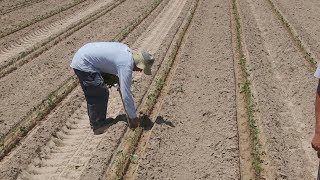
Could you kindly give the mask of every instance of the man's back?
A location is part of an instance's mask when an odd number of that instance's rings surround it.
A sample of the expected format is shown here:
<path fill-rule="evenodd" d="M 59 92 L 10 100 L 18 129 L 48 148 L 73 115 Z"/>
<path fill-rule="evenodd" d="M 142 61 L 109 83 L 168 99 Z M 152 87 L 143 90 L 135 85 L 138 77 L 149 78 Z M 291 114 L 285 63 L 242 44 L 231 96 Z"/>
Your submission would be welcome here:
<path fill-rule="evenodd" d="M 118 75 L 120 66 L 125 67 L 129 69 L 133 69 L 133 63 L 131 49 L 126 45 L 121 43 L 115 42 L 95 42 L 93 43 L 89 43 L 85 45 L 78 50 L 73 58 L 72 62 L 70 66 L 75 69 L 87 72 L 92 72 L 107 73 L 111 74 Z"/>

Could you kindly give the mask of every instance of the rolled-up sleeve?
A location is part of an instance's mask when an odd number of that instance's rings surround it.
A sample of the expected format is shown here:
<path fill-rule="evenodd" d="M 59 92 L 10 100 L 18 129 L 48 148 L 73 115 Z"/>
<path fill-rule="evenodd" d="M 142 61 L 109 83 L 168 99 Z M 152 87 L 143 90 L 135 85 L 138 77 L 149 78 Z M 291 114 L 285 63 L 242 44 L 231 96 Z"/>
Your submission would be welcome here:
<path fill-rule="evenodd" d="M 320 65 L 318 64 L 317 68 L 314 74 L 315 77 L 319 79 L 320 79 Z"/>
<path fill-rule="evenodd" d="M 125 66 L 120 66 L 118 72 L 120 87 L 120 89 L 126 111 L 130 119 L 136 118 L 137 117 L 133 97 L 131 91 L 132 72 L 132 71 L 129 67 Z"/>

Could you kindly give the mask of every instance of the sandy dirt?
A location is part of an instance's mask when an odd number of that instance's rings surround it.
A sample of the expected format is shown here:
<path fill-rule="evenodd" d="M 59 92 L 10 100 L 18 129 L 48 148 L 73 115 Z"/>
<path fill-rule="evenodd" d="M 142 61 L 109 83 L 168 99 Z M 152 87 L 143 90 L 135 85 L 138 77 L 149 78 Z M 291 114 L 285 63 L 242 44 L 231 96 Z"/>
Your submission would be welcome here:
<path fill-rule="evenodd" d="M 277 179 L 314 179 L 317 165 L 314 159 L 315 154 L 310 146 L 310 141 L 312 137 L 314 121 L 314 95 L 316 80 L 306 61 L 286 30 L 272 11 L 271 7 L 266 1 L 248 0 L 240 3 L 246 47 L 250 64 L 249 66 L 252 74 L 252 82 L 255 90 L 254 94 L 257 102 L 259 128 L 263 130 L 266 141 L 266 153 L 270 156 L 272 172 L 270 173 Z"/>
<path fill-rule="evenodd" d="M 24 7 L 29 6 L 36 3 L 43 1 L 44 0 L 14 0 L 16 1 L 8 0 L 3 0 L 1 1 L 0 2 L 0 13 L 1 15 L 6 14 L 15 10 L 20 9 Z"/>
<path fill-rule="evenodd" d="M 233 59 L 231 43 L 230 16 L 226 16 L 224 12 L 229 12 L 229 1 L 202 1 L 199 6 L 178 58 L 179 63 L 173 80 L 170 84 L 171 88 L 164 100 L 163 107 L 156 120 L 145 156 L 138 171 L 137 179 L 237 179 L 239 176 L 239 159 L 236 112 L 235 97 L 235 85 L 233 65 Z"/>
<path fill-rule="evenodd" d="M 62 11 L 58 9 L 54 9 L 51 13 L 46 11 L 47 15 L 43 13 L 42 17 L 36 18 L 38 13 L 37 9 L 46 9 L 46 4 L 43 2 L 32 4 L 30 6 L 18 9 L 12 12 L 11 17 L 7 17 L 3 16 L 3 20 L 10 19 L 15 19 L 13 18 L 19 19 L 20 14 L 26 14 L 28 14 L 24 16 L 30 16 L 35 18 L 28 18 L 28 20 L 17 22 L 13 21 L 5 26 L 11 26 L 11 28 L 7 27 L 7 28 L 0 36 L 8 34 L 0 39 L 0 47 L 2 52 L 4 48 L 9 47 L 18 40 L 27 36 L 49 25 L 62 20 L 80 12 L 88 8 L 88 6 L 93 5 L 97 0 L 82 0 L 82 2 L 75 4 L 71 4 L 76 1 L 67 2 L 70 4 L 64 4 L 63 8 L 70 7 Z M 23 12 L 19 13 L 14 13 L 19 10 Z M 30 11 L 29 14 L 23 11 Z M 54 10 L 56 14 L 51 14 Z"/>
<path fill-rule="evenodd" d="M 319 25 L 320 17 L 319 15 L 320 5 L 319 1 L 313 0 L 304 1 L 294 0 L 273 0 L 277 8 L 279 9 L 290 24 L 297 32 L 307 46 L 317 58 L 316 61 L 320 58 L 320 44 L 319 40 L 320 36 L 320 30 L 319 32 L 320 27 Z"/>
<path fill-rule="evenodd" d="M 90 138 L 94 137 L 91 131 L 88 131 L 88 118 L 82 122 L 87 123 L 78 127 L 69 127 L 70 131 L 65 127 L 63 131 L 57 133 L 58 141 L 54 138 L 48 143 L 46 147 L 41 150 L 41 154 L 44 154 L 43 157 L 40 156 L 33 160 L 31 164 L 18 178 L 25 178 L 29 179 L 49 177 L 62 178 L 79 178 L 83 169 L 87 164 L 90 161 L 91 172 L 82 175 L 82 179 L 86 179 L 87 174 L 91 174 L 94 169 L 98 171 L 101 169 L 101 163 L 94 165 L 92 163 L 95 158 L 88 155 L 88 158 L 83 159 L 83 163 L 79 162 L 78 159 L 79 154 L 87 152 L 90 154 L 99 154 L 103 151 L 105 159 L 109 160 L 108 155 L 111 156 L 113 152 L 112 148 L 117 147 L 115 143 L 112 147 L 112 139 L 104 138 L 97 139 L 97 143 L 93 143 L 93 149 L 87 150 L 87 146 L 82 145 L 90 142 Z M 174 35 L 174 32 L 172 35 L 170 28 L 179 28 L 179 25 L 175 25 L 175 20 L 177 19 L 182 8 L 178 11 L 171 11 L 177 6 L 185 4 L 187 1 L 181 1 L 178 3 L 171 1 L 167 8 L 164 8 L 163 13 L 161 13 L 159 17 L 165 17 L 169 14 L 175 15 L 176 18 L 171 20 L 169 26 L 168 24 L 164 30 L 162 25 L 166 22 L 166 18 L 158 18 L 157 22 L 160 24 L 151 32 L 147 32 L 142 36 L 149 38 L 155 36 L 153 32 L 156 31 L 165 35 L 152 38 L 153 42 L 157 42 L 156 45 L 165 44 L 165 40 L 166 34 L 171 34 L 170 36 Z M 111 113 L 109 114 L 112 117 L 116 117 L 120 112 L 121 108 L 120 99 L 113 92 L 112 97 L 116 97 L 109 103 Z M 125 125 L 120 124 L 111 128 L 106 134 L 111 137 L 121 138 L 121 135 L 124 131 Z M 72 117 L 73 120 L 66 120 L 73 122 L 75 119 L 87 117 L 86 110 L 82 106 L 82 110 L 76 112 L 78 115 Z M 85 135 L 87 141 L 82 141 L 83 139 L 74 135 L 74 132 L 77 132 L 80 131 Z M 50 160 L 56 157 L 61 155 L 61 154 L 65 155 L 63 160 Z M 99 177 L 104 174 L 100 172 L 89 177 L 95 179 L 95 176 Z M 79 150 L 71 155 L 67 153 L 74 148 Z M 76 172 L 72 173 L 68 170 L 76 167 L 78 167 Z M 143 46 L 133 45 L 134 48 L 140 48 Z M 103 148 L 100 148 L 99 142 L 101 141 Z M 74 144 L 69 142 L 74 142 L 79 141 L 79 143 Z M 110 149 L 109 153 L 106 152 L 106 149 Z M 166 37 L 170 40 L 173 37 Z M 120 141 L 118 139 L 113 141 L 114 142 Z M 105 140 L 107 144 L 107 148 L 105 145 Z M 74 160 L 78 163 L 76 166 Z M 92 152 L 97 149 L 96 153 Z M 113 109 L 116 113 L 112 113 Z M 116 132 L 112 130 L 114 128 Z"/>
<path fill-rule="evenodd" d="M 78 24 L 85 19 L 91 16 L 95 13 L 99 12 L 99 10 L 108 6 L 112 4 L 112 0 L 106 1 L 97 1 L 87 7 L 83 8 L 77 12 L 69 16 L 41 28 L 27 35 L 20 39 L 16 40 L 6 47 L 2 49 L 2 53 L 0 53 L 0 65 L 7 63 L 16 56 L 23 53 L 31 50 L 40 45 L 44 42 L 49 40 L 51 38 L 61 34 L 66 31 L 71 27 L 76 24 Z"/>
<path fill-rule="evenodd" d="M 15 11 L 13 11 L 4 15 L 1 15 L 1 21 L 0 19 L 1 26 L 0 31 L 1 33 L 5 32 L 14 27 L 17 26 L 22 23 L 25 23 L 37 17 L 39 17 L 43 16 L 47 13 L 61 8 L 69 4 L 75 2 L 72 0 L 63 1 L 59 0 L 48 0 L 40 2 L 34 4 L 30 6 L 26 6 L 22 8 Z"/>
<path fill-rule="evenodd" d="M 70 61 L 77 48 L 90 41 L 109 41 L 125 27 L 139 15 L 147 5 L 136 2 L 138 4 L 131 5 L 129 8 L 122 4 L 114 11 L 109 12 L 94 23 L 83 28 L 41 55 L 22 67 L 5 77 L 0 79 L 2 85 L 0 89 L 0 102 L 4 105 L 0 107 L 0 123 L 2 127 L 0 133 L 0 135 L 6 134 L 12 126 L 21 120 L 26 114 L 29 111 L 43 100 L 62 83 L 69 77 L 74 74 L 69 67 Z M 126 21 L 123 21 L 122 15 L 132 13 L 132 15 L 127 17 Z M 135 8 L 141 8 L 141 12 L 135 11 Z M 116 26 L 110 26 L 110 24 L 116 24 Z M 121 12 L 123 8 L 127 11 Z"/>
<path fill-rule="evenodd" d="M 145 132 L 149 135 L 138 146 L 143 148 L 138 160 L 124 179 L 245 179 L 246 164 L 242 162 L 242 143 L 250 144 L 250 139 L 241 139 L 239 129 L 239 114 L 245 114 L 245 104 L 239 103 L 239 92 L 241 79 L 236 75 L 240 71 L 236 54 L 235 23 L 232 14 L 232 1 L 216 0 L 218 1 L 200 0 L 193 18 L 185 35 L 164 88 L 151 115 L 154 125 L 151 130 Z M 259 136 L 266 154 L 267 162 L 265 171 L 266 179 L 315 179 L 318 161 L 310 144 L 314 127 L 314 97 L 316 82 L 309 64 L 286 29 L 276 15 L 267 0 L 238 0 L 243 44 L 255 107 L 254 115 L 260 132 Z M 82 90 L 78 86 L 69 94 L 42 120 L 32 129 L 0 163 L 0 180 L 45 179 L 107 179 L 110 175 L 124 138 L 127 127 L 119 94 L 114 88 L 110 90 L 110 98 L 108 106 L 108 116 L 116 119 L 104 135 L 94 136 L 90 127 Z M 102 16 L 64 38 L 47 50 L 0 79 L 0 138 L 5 135 L 52 92 L 74 74 L 69 65 L 75 51 L 85 43 L 95 41 L 110 41 L 152 6 L 158 0 L 126 0 Z M 173 48 L 180 27 L 195 0 L 162 0 L 160 4 L 136 27 L 129 34 L 123 41 L 133 49 L 146 49 L 153 53 L 157 60 L 152 70 L 153 76 L 146 76 L 140 73 L 134 73 L 132 91 L 138 109 L 152 85 Z M 115 1 L 88 0 L 74 7 L 0 39 L 0 67 L 18 55 L 32 49 L 38 49 L 41 43 L 68 30 L 72 26 L 97 13 Z M 320 3 L 315 0 L 302 1 L 272 0 L 315 57 L 320 57 L 318 24 Z M 21 22 L 26 22 L 44 13 L 61 7 L 73 1 L 52 1 L 42 0 L 14 1 L 0 0 L 0 13 L 6 12 L 0 19 L 1 25 L 0 32 L 9 30 Z"/>

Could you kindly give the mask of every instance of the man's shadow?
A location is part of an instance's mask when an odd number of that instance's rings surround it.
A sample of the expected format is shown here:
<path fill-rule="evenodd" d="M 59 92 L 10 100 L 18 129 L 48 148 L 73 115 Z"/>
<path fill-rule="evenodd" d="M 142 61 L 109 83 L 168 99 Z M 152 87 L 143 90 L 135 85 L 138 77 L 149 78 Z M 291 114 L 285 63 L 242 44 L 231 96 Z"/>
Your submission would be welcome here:
<path fill-rule="evenodd" d="M 158 116 L 154 122 L 146 115 L 141 115 L 140 118 L 140 126 L 145 130 L 150 130 L 154 125 L 154 123 L 159 124 L 163 124 L 167 125 L 171 127 L 175 127 L 175 125 L 170 121 L 169 120 L 165 120 L 162 116 Z M 125 114 L 121 114 L 116 117 L 111 125 L 115 124 L 121 121 L 127 123 L 127 119 Z"/>

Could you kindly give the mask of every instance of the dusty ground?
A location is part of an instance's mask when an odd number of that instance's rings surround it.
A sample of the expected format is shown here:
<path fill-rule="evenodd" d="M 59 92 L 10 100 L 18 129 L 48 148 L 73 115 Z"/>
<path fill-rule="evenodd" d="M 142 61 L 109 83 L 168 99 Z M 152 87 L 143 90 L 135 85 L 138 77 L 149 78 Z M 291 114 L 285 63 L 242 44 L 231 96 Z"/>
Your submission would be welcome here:
<path fill-rule="evenodd" d="M 312 137 L 314 118 L 314 93 L 316 84 L 316 80 L 306 61 L 286 30 L 274 14 L 270 13 L 272 10 L 266 1 L 247 0 L 240 3 L 246 44 L 252 77 L 253 86 L 255 90 L 254 94 L 258 105 L 259 113 L 259 121 L 260 127 L 264 132 L 266 140 L 266 151 L 271 160 L 271 176 L 278 179 L 310 179 L 314 178 L 317 163 L 310 145 L 310 141 Z"/>
<path fill-rule="evenodd" d="M 225 16 L 223 12 L 228 12 L 230 7 L 228 1 L 203 1 L 199 6 L 178 58 L 179 63 L 173 80 L 170 84 L 171 88 L 164 100 L 163 107 L 156 120 L 145 156 L 137 172 L 138 174 L 137 179 L 237 179 L 239 176 L 239 158 L 237 128 L 235 96 L 235 86 L 232 49 L 231 44 L 230 16 Z"/>
<path fill-rule="evenodd" d="M 237 75 L 239 71 L 235 22 L 232 12 L 232 1 L 219 1 L 199 0 L 194 16 L 182 42 L 163 90 L 151 115 L 154 125 L 151 130 L 145 130 L 137 147 L 138 161 L 132 162 L 124 179 L 245 179 L 251 175 L 243 176 L 248 170 L 253 171 L 249 157 L 245 162 L 242 154 L 250 155 L 250 151 L 241 149 L 243 144 L 250 144 L 250 139 L 243 139 L 239 124 L 239 114 L 246 114 L 245 104 L 239 103 L 242 79 Z M 40 103 L 69 78 L 74 74 L 69 66 L 73 53 L 85 43 L 95 41 L 110 41 L 144 14 L 146 18 L 129 30 L 123 41 L 134 49 L 144 48 L 154 53 L 157 60 L 153 68 L 153 75 L 148 77 L 138 73 L 134 74 L 133 92 L 137 108 L 142 104 L 147 92 L 154 84 L 171 51 L 184 22 L 195 0 L 126 0 L 105 13 L 91 20 L 93 14 L 98 14 L 117 1 L 88 0 L 67 10 L 45 19 L 4 37 L 0 38 L 0 72 L 6 71 L 6 66 L 13 67 L 13 71 L 0 78 L 0 138 L 4 137 Z M 239 17 L 241 18 L 241 34 L 255 107 L 254 115 L 259 131 L 259 138 L 265 152 L 264 175 L 266 179 L 315 179 L 318 161 L 310 145 L 314 124 L 314 95 L 316 80 L 313 76 L 313 71 L 295 42 L 274 12 L 267 0 L 243 0 L 237 1 Z M 119 145 L 127 131 L 120 99 L 118 92 L 112 89 L 109 102 L 108 116 L 118 119 L 104 135 L 94 136 L 90 129 L 83 95 L 80 88 L 76 87 L 73 91 L 65 96 L 63 100 L 22 139 L 0 163 L 0 179 L 105 179 L 109 177 L 114 163 L 114 158 L 121 150 Z M 304 1 L 272 0 L 314 56 L 319 57 L 318 26 L 320 1 L 312 0 Z M 1 26 L 0 31 L 9 31 L 20 23 L 28 22 L 36 17 L 75 1 L 50 1 L 42 0 L 14 1 L 0 0 Z M 14 59 L 23 53 L 30 55 L 22 58 L 25 63 L 19 64 L 20 59 Z M 33 55 L 33 50 L 44 48 L 39 55 Z M 84 20 L 89 21 L 88 25 L 78 26 Z M 70 35 L 63 36 L 65 32 L 70 32 Z"/>
<path fill-rule="evenodd" d="M 116 9 L 118 11 L 113 11 L 102 17 L 94 23 L 82 29 L 39 56 L 27 64 L 0 80 L 2 85 L 0 92 L 0 101 L 4 106 L 0 107 L 1 117 L 0 121 L 2 128 L 0 132 L 1 135 L 6 134 L 10 128 L 22 118 L 30 110 L 44 99 L 54 90 L 69 77 L 74 73 L 69 68 L 70 60 L 77 48 L 90 41 L 109 41 L 117 34 L 140 13 L 135 11 L 134 8 L 142 8 L 147 6 L 147 4 L 141 3 L 138 0 L 136 5 L 129 6 L 133 8 L 124 7 L 127 5 L 122 5 Z M 134 13 L 123 22 L 122 16 L 129 13 Z M 125 14 L 121 14 L 121 8 L 127 9 Z M 117 24 L 117 26 L 110 26 L 110 24 Z M 10 119 L 10 121 L 6 121 L 6 119 Z"/>
<path fill-rule="evenodd" d="M 286 0 L 275 0 L 271 2 L 274 2 L 277 7 L 282 13 L 286 19 L 290 22 L 290 25 L 294 27 L 298 34 L 306 44 L 308 48 L 310 48 L 315 55 L 318 60 L 320 56 L 320 44 L 319 40 L 320 36 L 319 28 L 320 30 L 319 23 L 320 19 L 319 14 L 320 6 L 318 1 L 314 0 L 302 1 L 294 0 L 290 1 Z"/>

